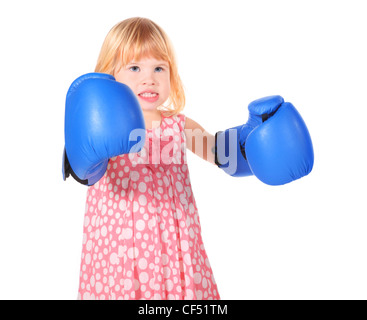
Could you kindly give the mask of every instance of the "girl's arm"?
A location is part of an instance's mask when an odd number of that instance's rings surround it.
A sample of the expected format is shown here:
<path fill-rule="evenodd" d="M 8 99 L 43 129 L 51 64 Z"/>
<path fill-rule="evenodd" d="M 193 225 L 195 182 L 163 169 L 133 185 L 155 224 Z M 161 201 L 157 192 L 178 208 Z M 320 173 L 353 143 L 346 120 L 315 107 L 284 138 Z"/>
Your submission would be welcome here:
<path fill-rule="evenodd" d="M 187 148 L 195 154 L 207 161 L 215 165 L 215 156 L 213 151 L 215 146 L 215 136 L 209 133 L 201 126 L 196 122 L 190 118 L 186 117 L 185 126 L 186 142 Z"/>

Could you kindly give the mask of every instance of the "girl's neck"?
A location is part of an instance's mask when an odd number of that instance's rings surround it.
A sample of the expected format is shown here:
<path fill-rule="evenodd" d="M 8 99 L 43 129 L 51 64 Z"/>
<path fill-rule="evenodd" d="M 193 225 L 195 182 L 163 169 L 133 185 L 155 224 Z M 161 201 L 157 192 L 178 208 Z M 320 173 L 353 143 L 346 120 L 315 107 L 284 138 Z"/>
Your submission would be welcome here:
<path fill-rule="evenodd" d="M 143 114 L 145 122 L 146 129 L 150 129 L 155 128 L 160 126 L 162 119 L 162 115 L 160 111 L 158 110 L 150 110 L 152 111 L 143 110 Z"/>

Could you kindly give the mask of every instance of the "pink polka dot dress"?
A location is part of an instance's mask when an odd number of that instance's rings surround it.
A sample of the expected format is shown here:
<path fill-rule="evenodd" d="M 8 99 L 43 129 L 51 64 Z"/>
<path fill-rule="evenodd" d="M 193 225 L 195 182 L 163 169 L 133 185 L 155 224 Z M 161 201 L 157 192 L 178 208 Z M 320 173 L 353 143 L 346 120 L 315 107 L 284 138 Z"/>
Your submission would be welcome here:
<path fill-rule="evenodd" d="M 106 173 L 99 182 L 88 188 L 84 224 L 82 256 L 78 299 L 220 299 L 218 291 L 202 240 L 198 212 L 192 191 L 186 159 L 185 116 L 180 114 L 172 117 L 163 117 L 159 128 L 147 130 L 145 145 L 139 153 L 123 155 L 110 159 Z"/>

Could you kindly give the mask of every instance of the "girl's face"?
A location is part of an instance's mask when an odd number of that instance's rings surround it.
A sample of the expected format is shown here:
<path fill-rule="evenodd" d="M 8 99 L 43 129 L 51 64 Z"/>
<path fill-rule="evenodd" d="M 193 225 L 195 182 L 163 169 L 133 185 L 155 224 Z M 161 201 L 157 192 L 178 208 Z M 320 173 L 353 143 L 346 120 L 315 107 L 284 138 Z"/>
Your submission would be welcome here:
<path fill-rule="evenodd" d="M 158 60 L 151 57 L 147 57 L 137 61 L 132 61 L 118 71 L 114 76 L 116 80 L 129 86 L 138 98 L 138 99 L 143 111 L 151 111 L 155 110 L 160 106 L 168 99 L 170 92 L 170 79 L 169 64 L 165 61 Z"/>

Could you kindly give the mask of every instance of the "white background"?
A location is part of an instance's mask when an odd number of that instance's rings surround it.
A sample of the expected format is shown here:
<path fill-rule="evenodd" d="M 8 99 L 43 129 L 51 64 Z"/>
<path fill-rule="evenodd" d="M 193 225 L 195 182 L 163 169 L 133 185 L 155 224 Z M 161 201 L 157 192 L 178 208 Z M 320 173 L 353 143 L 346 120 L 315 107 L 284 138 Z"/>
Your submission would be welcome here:
<path fill-rule="evenodd" d="M 367 21 L 363 1 L 266 1 L 262 0 L 252 1 L 130 1 L 15 1 L 1 1 L 0 7 L 1 125 L 0 294 L 0 299 L 75 299 L 77 294 L 86 188 L 71 179 L 62 181 L 61 167 L 65 94 L 71 82 L 79 75 L 93 71 L 104 37 L 115 23 L 133 16 L 147 17 L 158 23 L 169 35 L 176 49 L 180 73 L 186 88 L 187 104 L 184 113 L 198 122 L 211 133 L 247 122 L 247 103 L 263 96 L 278 94 L 294 104 L 304 118 L 313 139 L 315 155 L 314 169 L 309 176 L 285 186 L 270 187 L 253 178 L 233 178 L 190 153 L 188 158 L 192 184 L 200 215 L 204 242 L 222 299 L 367 299 L 366 213 L 366 120 L 367 56 L 366 39 Z"/>

